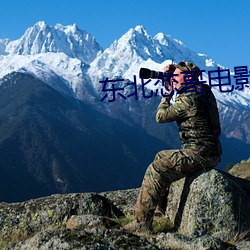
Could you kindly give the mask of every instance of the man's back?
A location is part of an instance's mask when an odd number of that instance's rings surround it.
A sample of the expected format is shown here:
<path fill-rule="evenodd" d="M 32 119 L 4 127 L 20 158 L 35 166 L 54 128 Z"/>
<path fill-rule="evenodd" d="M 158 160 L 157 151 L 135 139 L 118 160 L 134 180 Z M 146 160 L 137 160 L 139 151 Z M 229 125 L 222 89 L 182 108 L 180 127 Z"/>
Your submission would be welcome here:
<path fill-rule="evenodd" d="M 202 85 L 198 84 L 200 85 L 196 85 L 198 91 L 196 92 L 185 93 L 182 88 L 180 95 L 177 98 L 176 102 L 173 106 L 177 106 L 183 105 L 183 110 L 182 111 L 177 107 L 177 113 L 179 113 L 178 119 L 176 121 L 178 125 L 183 148 L 193 148 L 199 150 L 200 155 L 215 156 L 221 155 L 222 151 L 219 137 L 221 132 L 218 109 L 217 107 L 216 100 L 213 94 L 208 85 Z"/>

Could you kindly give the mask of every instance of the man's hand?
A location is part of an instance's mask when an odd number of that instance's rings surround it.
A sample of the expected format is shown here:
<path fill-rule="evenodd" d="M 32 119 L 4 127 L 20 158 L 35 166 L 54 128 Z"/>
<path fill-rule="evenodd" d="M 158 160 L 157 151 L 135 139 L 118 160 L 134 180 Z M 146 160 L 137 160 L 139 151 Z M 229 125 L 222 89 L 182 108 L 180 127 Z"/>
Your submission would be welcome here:
<path fill-rule="evenodd" d="M 170 95 L 169 94 L 173 91 L 173 84 L 171 80 L 170 79 L 170 83 L 167 79 L 165 82 L 166 90 L 166 94 Z M 164 72 L 168 72 L 170 68 L 170 65 L 164 67 Z"/>
<path fill-rule="evenodd" d="M 165 72 L 169 71 L 170 67 L 170 65 L 164 67 L 164 72 Z"/>

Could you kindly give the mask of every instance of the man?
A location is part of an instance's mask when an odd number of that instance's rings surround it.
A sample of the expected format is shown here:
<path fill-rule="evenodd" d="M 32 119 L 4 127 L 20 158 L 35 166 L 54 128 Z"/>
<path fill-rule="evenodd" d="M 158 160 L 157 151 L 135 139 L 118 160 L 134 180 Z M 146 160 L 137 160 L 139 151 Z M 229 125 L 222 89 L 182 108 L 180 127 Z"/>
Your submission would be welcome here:
<path fill-rule="evenodd" d="M 188 175 L 192 174 L 199 169 L 215 167 L 219 162 L 222 151 L 219 138 L 220 134 L 220 127 L 219 116 L 216 101 L 214 96 L 208 85 L 199 82 L 200 69 L 195 64 L 188 62 L 182 62 L 175 65 L 175 70 L 171 82 L 167 87 L 168 91 L 165 93 L 170 97 L 163 97 L 158 107 L 156 115 L 156 121 L 160 123 L 164 123 L 176 121 L 179 128 L 179 134 L 182 142 L 182 146 L 180 150 L 164 150 L 156 154 L 155 158 L 146 171 L 134 211 L 135 220 L 129 224 L 124 228 L 131 231 L 147 231 L 152 230 L 152 222 L 154 213 L 157 206 L 161 201 L 171 183 Z M 178 93 L 174 104 L 170 105 L 171 96 L 174 90 Z M 169 65 L 164 69 L 168 72 Z"/>

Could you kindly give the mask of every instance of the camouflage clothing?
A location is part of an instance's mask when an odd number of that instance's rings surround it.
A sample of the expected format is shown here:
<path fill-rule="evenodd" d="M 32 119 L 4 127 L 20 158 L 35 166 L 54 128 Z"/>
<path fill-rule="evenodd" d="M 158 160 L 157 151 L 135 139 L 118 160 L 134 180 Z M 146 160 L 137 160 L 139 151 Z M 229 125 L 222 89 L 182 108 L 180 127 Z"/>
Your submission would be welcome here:
<path fill-rule="evenodd" d="M 203 87 L 204 90 L 202 94 L 196 94 L 202 92 L 202 85 L 194 85 L 198 91 L 194 92 L 185 93 L 184 88 L 180 89 L 180 94 L 178 95 L 174 104 L 170 107 L 170 98 L 163 98 L 158 108 L 156 116 L 156 121 L 160 123 L 167 122 L 176 121 L 178 125 L 179 129 L 180 138 L 182 142 L 182 148 L 191 148 L 199 151 L 199 154 L 210 156 L 219 156 L 222 152 L 221 146 L 219 138 L 221 130 L 220 127 L 219 116 L 216 101 L 214 96 L 208 85 L 204 84 Z"/>
<path fill-rule="evenodd" d="M 177 97 L 173 105 L 170 105 L 170 98 L 162 98 L 156 114 L 156 119 L 159 123 L 176 121 L 179 128 L 179 132 L 183 147 L 179 150 L 167 150 L 159 152 L 156 156 L 152 164 L 150 164 L 145 174 L 142 185 L 135 208 L 135 218 L 139 221 L 151 222 L 152 218 L 157 205 L 161 200 L 171 183 L 188 175 L 193 173 L 199 169 L 215 167 L 219 162 L 222 151 L 219 139 L 220 133 L 220 125 L 218 112 L 215 98 L 208 85 L 204 85 L 204 92 L 200 95 L 202 86 L 201 84 L 196 84 L 196 92 L 185 93 L 184 88 L 180 89 L 180 93 Z"/>

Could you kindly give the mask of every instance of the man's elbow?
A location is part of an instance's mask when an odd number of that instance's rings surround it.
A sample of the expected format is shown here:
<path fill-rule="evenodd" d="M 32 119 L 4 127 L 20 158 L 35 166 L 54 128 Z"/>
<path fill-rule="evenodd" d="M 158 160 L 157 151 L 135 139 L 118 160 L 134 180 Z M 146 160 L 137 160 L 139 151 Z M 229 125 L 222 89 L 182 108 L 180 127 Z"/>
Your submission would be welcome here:
<path fill-rule="evenodd" d="M 165 121 L 162 119 L 162 115 L 158 114 L 156 114 L 156 122 L 158 123 L 162 123 Z"/>
<path fill-rule="evenodd" d="M 174 119 L 170 116 L 167 114 L 163 112 L 157 112 L 156 115 L 156 122 L 159 123 L 168 123 L 173 121 L 176 119 Z"/>

